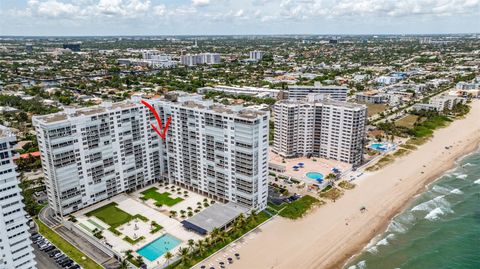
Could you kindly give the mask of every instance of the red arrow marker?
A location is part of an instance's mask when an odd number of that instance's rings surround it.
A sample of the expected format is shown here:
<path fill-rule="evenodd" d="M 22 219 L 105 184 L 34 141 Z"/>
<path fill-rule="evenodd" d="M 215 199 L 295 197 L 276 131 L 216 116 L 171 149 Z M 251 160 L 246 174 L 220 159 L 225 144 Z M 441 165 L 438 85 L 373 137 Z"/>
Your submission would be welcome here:
<path fill-rule="evenodd" d="M 150 104 L 143 100 L 141 100 L 141 103 L 147 107 L 154 115 L 154 117 L 155 117 L 159 127 L 157 128 L 153 123 L 151 123 L 151 127 L 155 130 L 160 137 L 165 140 L 167 131 L 170 123 L 171 121 L 171 115 L 167 120 L 167 122 L 164 128 L 161 121 L 161 120 L 157 112 Z M 163 129 L 161 132 L 158 128 Z"/>

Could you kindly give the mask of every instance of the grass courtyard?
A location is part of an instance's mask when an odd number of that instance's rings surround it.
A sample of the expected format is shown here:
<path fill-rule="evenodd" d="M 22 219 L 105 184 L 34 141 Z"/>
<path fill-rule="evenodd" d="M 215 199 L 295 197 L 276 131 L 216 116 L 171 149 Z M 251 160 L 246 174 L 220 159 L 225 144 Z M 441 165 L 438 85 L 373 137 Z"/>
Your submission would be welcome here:
<path fill-rule="evenodd" d="M 155 200 L 157 204 L 165 205 L 170 207 L 182 201 L 183 201 L 183 199 L 179 197 L 175 198 L 171 198 L 170 195 L 172 195 L 168 192 L 159 193 L 157 188 L 156 187 L 152 187 L 140 193 L 144 196 L 142 198 L 146 200 L 151 199 Z"/>
<path fill-rule="evenodd" d="M 96 209 L 87 213 L 86 212 L 86 216 L 94 216 L 110 226 L 115 228 L 124 224 L 135 218 L 133 216 L 118 208 L 116 203 L 113 202 L 106 205 Z"/>

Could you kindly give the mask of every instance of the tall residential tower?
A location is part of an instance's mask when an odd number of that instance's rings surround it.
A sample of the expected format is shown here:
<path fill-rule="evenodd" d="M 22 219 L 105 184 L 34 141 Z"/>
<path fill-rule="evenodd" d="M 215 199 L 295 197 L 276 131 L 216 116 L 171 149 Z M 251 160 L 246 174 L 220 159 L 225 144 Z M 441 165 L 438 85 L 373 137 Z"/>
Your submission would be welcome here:
<path fill-rule="evenodd" d="M 357 166 L 362 163 L 367 114 L 367 110 L 366 106 L 345 102 L 341 102 L 327 99 L 323 99 L 321 95 L 309 95 L 305 100 L 286 100 L 278 102 L 274 107 L 274 113 L 275 127 L 273 151 L 283 157 L 314 156 L 341 161 Z"/>
<path fill-rule="evenodd" d="M 215 104 L 211 101 L 203 100 L 201 96 L 177 93 L 169 94 L 166 99 L 145 100 L 155 109 L 164 124 L 171 115 L 171 123 L 164 141 L 151 127 L 150 124 L 158 125 L 153 114 L 137 99 L 112 104 L 107 102 L 100 106 L 66 111 L 44 116 L 38 116 L 33 119 L 41 152 L 43 169 L 47 180 L 47 190 L 50 204 L 57 213 L 65 215 L 125 191 L 135 190 L 144 187 L 160 180 L 165 180 L 220 201 L 232 201 L 251 208 L 262 209 L 266 207 L 267 197 L 267 172 L 268 130 L 268 113 L 248 110 L 238 106 L 226 106 Z"/>
<path fill-rule="evenodd" d="M 16 153 L 12 148 L 16 143 L 16 138 L 12 132 L 4 126 L 0 126 L 0 230 L 2 231 L 0 234 L 0 268 L 7 268 L 26 269 L 35 268 L 36 263 L 34 259 L 33 249 L 29 237 L 28 227 L 26 215 L 19 186 L 18 175 L 13 159 Z"/>

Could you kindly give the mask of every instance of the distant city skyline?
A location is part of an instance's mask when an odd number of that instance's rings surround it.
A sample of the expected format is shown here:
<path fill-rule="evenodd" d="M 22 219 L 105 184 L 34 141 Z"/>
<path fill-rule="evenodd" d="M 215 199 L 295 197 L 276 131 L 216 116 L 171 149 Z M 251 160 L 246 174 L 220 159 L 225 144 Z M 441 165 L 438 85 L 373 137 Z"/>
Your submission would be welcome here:
<path fill-rule="evenodd" d="M 396 1 L 384 0 L 359 0 L 355 1 L 343 0 L 338 1 L 328 0 L 247 0 L 243 1 L 223 0 L 89 0 L 1 0 L 0 5 L 0 35 L 43 36 L 137 35 L 221 35 L 304 34 L 423 34 L 476 33 L 480 27 L 480 0 L 400 0 Z"/>

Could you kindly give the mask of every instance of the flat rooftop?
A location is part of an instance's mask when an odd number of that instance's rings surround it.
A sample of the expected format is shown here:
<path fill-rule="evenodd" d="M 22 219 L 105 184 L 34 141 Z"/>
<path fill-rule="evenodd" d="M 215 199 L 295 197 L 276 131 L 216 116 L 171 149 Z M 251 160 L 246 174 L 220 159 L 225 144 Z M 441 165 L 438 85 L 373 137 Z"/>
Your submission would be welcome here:
<path fill-rule="evenodd" d="M 211 232 L 215 228 L 220 228 L 225 226 L 235 219 L 241 214 L 245 214 L 249 212 L 248 208 L 241 206 L 235 203 L 230 202 L 226 204 L 216 203 L 207 208 L 195 215 L 181 222 L 185 228 L 194 230 L 201 234 L 205 234 Z"/>

